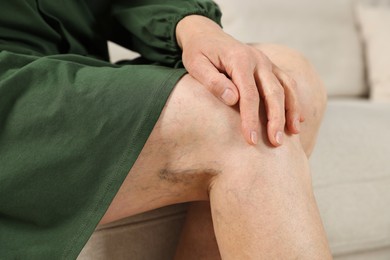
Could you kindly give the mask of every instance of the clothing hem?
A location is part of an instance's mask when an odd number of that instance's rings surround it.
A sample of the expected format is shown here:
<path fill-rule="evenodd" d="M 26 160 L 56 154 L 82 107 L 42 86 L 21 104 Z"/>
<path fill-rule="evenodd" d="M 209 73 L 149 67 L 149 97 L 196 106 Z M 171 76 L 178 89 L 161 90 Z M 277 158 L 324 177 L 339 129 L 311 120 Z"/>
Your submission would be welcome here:
<path fill-rule="evenodd" d="M 154 95 L 154 105 L 149 108 L 148 116 L 145 121 L 136 133 L 131 135 L 128 145 L 129 149 L 122 155 L 116 171 L 108 174 L 112 175 L 112 179 L 106 186 L 104 194 L 97 198 L 93 206 L 87 211 L 91 210 L 87 217 L 72 241 L 70 241 L 64 250 L 61 259 L 76 259 L 96 228 L 101 219 L 104 215 L 119 189 L 142 150 L 154 127 L 172 91 L 179 80 L 186 72 L 184 69 L 178 69 L 171 73 L 167 78 L 155 92 Z M 153 124 L 147 123 L 151 121 L 154 122 Z"/>

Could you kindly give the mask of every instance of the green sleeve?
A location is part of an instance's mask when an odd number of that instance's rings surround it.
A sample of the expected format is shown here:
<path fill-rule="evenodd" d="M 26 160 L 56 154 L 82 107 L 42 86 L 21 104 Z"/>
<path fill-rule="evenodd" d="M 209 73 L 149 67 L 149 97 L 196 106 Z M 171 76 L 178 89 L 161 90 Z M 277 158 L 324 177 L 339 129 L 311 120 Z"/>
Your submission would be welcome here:
<path fill-rule="evenodd" d="M 172 66 L 181 60 L 181 50 L 177 44 L 176 40 L 175 31 L 176 24 L 184 17 L 192 14 L 203 15 L 215 21 L 220 24 L 221 14 L 218 6 L 210 0 L 118 0 L 113 4 L 112 13 L 114 19 L 120 28 L 112 28 L 114 32 L 111 40 L 125 47 L 133 50 L 139 53 L 145 58 L 151 61 L 166 65 Z"/>

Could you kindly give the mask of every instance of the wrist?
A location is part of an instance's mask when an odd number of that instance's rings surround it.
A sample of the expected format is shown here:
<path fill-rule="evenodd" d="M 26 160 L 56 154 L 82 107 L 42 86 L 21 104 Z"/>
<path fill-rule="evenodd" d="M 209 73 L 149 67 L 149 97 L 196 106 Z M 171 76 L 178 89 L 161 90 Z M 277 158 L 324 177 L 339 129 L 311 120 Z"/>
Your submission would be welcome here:
<path fill-rule="evenodd" d="M 189 15 L 180 20 L 176 26 L 176 40 L 180 48 L 183 49 L 187 42 L 189 42 L 192 37 L 198 37 L 199 35 L 211 33 L 216 32 L 222 32 L 222 28 L 216 23 L 212 20 L 204 16 L 198 15 Z"/>

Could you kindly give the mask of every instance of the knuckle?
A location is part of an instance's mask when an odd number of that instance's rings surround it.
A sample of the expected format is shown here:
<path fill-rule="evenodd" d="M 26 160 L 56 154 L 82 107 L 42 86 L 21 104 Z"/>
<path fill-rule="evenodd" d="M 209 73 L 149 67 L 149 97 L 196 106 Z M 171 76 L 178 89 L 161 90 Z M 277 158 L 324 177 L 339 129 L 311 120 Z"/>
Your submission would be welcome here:
<path fill-rule="evenodd" d="M 240 57 L 246 55 L 247 55 L 247 53 L 246 49 L 240 46 L 239 47 L 233 48 L 231 49 L 230 53 L 232 56 L 236 56 Z"/>
<path fill-rule="evenodd" d="M 290 114 L 292 115 L 297 114 L 297 115 L 300 114 L 300 108 L 298 103 L 296 102 L 292 103 L 291 105 L 287 106 L 285 110 Z"/>
<path fill-rule="evenodd" d="M 258 124 L 259 120 L 257 119 L 257 115 L 253 114 L 254 115 L 247 115 L 247 116 L 243 118 L 243 123 L 250 129 L 256 128 Z"/>
<path fill-rule="evenodd" d="M 287 83 L 286 85 L 291 91 L 296 92 L 298 88 L 296 80 L 290 77 L 288 77 L 288 79 L 286 83 Z"/>
<path fill-rule="evenodd" d="M 247 97 L 246 98 L 247 102 L 252 103 L 259 103 L 260 101 L 260 99 L 258 95 L 251 95 Z"/>
<path fill-rule="evenodd" d="M 215 90 L 218 89 L 218 85 L 220 85 L 221 78 L 220 75 L 216 74 L 209 76 L 206 83 L 208 87 Z"/>
<path fill-rule="evenodd" d="M 297 89 L 297 83 L 295 79 L 290 77 L 289 80 L 290 78 L 289 83 L 290 87 L 295 90 Z"/>
<path fill-rule="evenodd" d="M 230 50 L 229 56 L 233 58 L 231 59 L 235 59 L 239 61 L 245 60 L 249 60 L 253 57 L 252 56 L 247 48 L 243 47 L 239 46 L 241 47 L 234 48 Z"/>
<path fill-rule="evenodd" d="M 259 51 L 257 52 L 256 53 L 256 57 L 259 62 L 260 65 L 262 69 L 265 69 L 270 72 L 272 71 L 273 64 L 269 58 L 263 52 Z"/>
<path fill-rule="evenodd" d="M 242 95 L 242 98 L 251 103 L 259 103 L 260 99 L 259 94 L 256 88 L 252 87 L 248 88 L 244 91 L 244 95 Z"/>
<path fill-rule="evenodd" d="M 274 114 L 271 118 L 270 116 L 269 120 L 270 121 L 274 122 L 274 125 L 278 126 L 281 125 L 285 125 L 285 118 L 284 114 L 283 116 L 278 113 Z"/>
<path fill-rule="evenodd" d="M 265 94 L 265 98 L 269 98 L 282 99 L 284 100 L 285 98 L 285 94 L 283 88 L 279 87 L 275 87 L 273 88 Z"/>
<path fill-rule="evenodd" d="M 268 58 L 262 51 L 258 50 L 257 52 L 256 50 L 256 54 L 257 58 L 263 61 L 267 61 L 268 59 Z"/>
<path fill-rule="evenodd" d="M 198 69 L 200 65 L 200 63 L 198 59 L 185 59 L 185 61 L 184 61 L 187 68 L 194 70 Z"/>
<path fill-rule="evenodd" d="M 286 110 L 290 109 L 294 111 L 298 110 L 300 106 L 300 104 L 296 95 L 292 94 L 288 95 L 286 94 L 284 94 L 288 96 L 285 98 L 286 102 L 285 101 L 286 106 Z"/>

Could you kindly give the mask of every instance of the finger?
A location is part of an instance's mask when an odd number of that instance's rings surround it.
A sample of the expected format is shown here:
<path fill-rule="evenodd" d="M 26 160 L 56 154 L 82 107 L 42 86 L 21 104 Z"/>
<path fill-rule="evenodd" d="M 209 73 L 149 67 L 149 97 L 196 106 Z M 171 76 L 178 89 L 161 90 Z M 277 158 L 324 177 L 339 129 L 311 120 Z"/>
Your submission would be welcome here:
<path fill-rule="evenodd" d="M 273 72 L 283 87 L 284 88 L 285 98 L 286 120 L 287 127 L 290 132 L 297 135 L 300 131 L 301 114 L 300 105 L 298 97 L 297 86 L 295 80 L 293 79 L 280 69 L 276 66 L 273 67 Z"/>
<path fill-rule="evenodd" d="M 282 145 L 283 141 L 283 136 L 285 125 L 285 97 L 283 88 L 274 74 L 268 69 L 261 68 L 257 70 L 257 74 L 258 84 L 261 88 L 259 90 L 265 103 L 266 112 L 268 121 L 267 126 L 267 131 L 268 137 L 272 145 L 277 146 Z"/>
<path fill-rule="evenodd" d="M 212 93 L 226 104 L 230 106 L 235 105 L 239 98 L 239 94 L 237 88 L 230 79 L 227 78 L 224 74 L 219 72 L 217 68 L 211 63 L 207 57 L 203 56 L 190 64 L 187 69 L 191 75 L 201 83 Z"/>
<path fill-rule="evenodd" d="M 253 144 L 257 144 L 260 130 L 259 108 L 259 104 L 260 100 L 258 89 L 253 75 L 254 69 L 247 64 L 247 66 L 241 66 L 239 70 L 235 70 L 235 73 L 232 73 L 232 79 L 237 87 L 239 92 L 240 98 L 239 104 L 241 117 L 243 134 L 248 143 Z"/>

